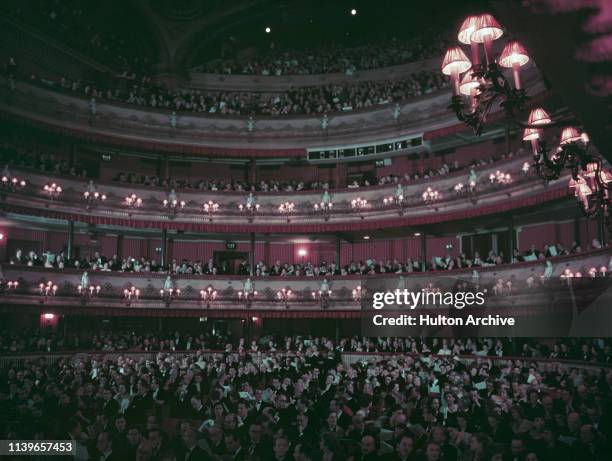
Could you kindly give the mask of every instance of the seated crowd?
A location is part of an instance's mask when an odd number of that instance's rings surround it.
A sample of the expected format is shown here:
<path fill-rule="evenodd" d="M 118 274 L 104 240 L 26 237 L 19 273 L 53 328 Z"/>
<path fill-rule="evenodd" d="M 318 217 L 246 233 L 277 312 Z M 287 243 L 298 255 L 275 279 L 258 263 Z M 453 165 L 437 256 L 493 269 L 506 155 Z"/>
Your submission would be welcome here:
<path fill-rule="evenodd" d="M 303 352 L 308 345 L 318 345 L 325 341 L 320 337 L 306 338 L 301 342 L 289 341 L 288 337 L 265 336 L 248 344 L 241 340 L 235 341 L 218 331 L 213 334 L 199 330 L 151 331 L 146 331 L 141 328 L 86 330 L 68 334 L 48 328 L 39 329 L 0 330 L 0 353 L 41 352 L 53 352 L 65 350 L 153 352 L 174 352 L 199 350 L 232 352 Z M 354 336 L 340 339 L 335 345 L 335 350 L 348 353 L 373 352 L 448 355 L 508 356 L 537 359 L 545 358 L 605 363 L 612 363 L 612 344 L 610 339 L 580 338 L 559 338 L 554 343 L 536 338 L 400 338 L 396 337 L 376 338 Z"/>
<path fill-rule="evenodd" d="M 321 261 L 318 265 L 311 262 L 293 263 L 283 263 L 278 260 L 270 264 L 260 261 L 256 262 L 252 272 L 253 276 L 307 276 L 326 277 L 356 275 L 403 274 L 415 272 L 438 271 L 471 268 L 478 268 L 529 261 L 544 260 L 554 257 L 582 253 L 583 247 L 575 242 L 569 250 L 561 244 L 557 243 L 538 248 L 532 244 L 527 251 L 514 250 L 513 256 L 509 258 L 501 251 L 496 252 L 492 250 L 485 256 L 476 251 L 469 257 L 465 252 L 453 257 L 450 252 L 445 256 L 433 256 L 429 262 L 416 258 L 409 258 L 405 263 L 395 258 L 386 260 L 374 258 L 357 261 L 353 260 L 346 264 L 338 266 L 335 262 Z M 29 266 L 62 269 L 66 268 L 97 271 L 138 272 L 161 272 L 180 275 L 227 275 L 233 273 L 224 261 L 218 266 L 211 257 L 208 261 L 180 259 L 173 258 L 167 267 L 162 267 L 160 262 L 155 259 L 127 257 L 119 258 L 116 254 L 109 258 L 96 251 L 92 254 L 78 258 L 68 259 L 65 248 L 57 254 L 47 251 L 39 255 L 33 250 L 27 252 L 17 249 L 15 255 L 10 258 L 10 263 Z M 251 267 L 247 260 L 243 259 L 236 269 L 237 275 L 251 275 Z M 603 247 L 597 239 L 593 239 L 586 249 L 599 249 Z"/>
<path fill-rule="evenodd" d="M 310 190 L 327 190 L 333 187 L 333 183 L 329 181 L 313 181 L 309 182 L 293 180 L 286 181 L 268 180 L 261 180 L 252 185 L 247 181 L 243 181 L 235 179 L 226 181 L 212 179 L 174 178 L 161 179 L 156 175 L 144 175 L 132 172 L 128 173 L 121 171 L 113 180 L 121 183 L 134 184 L 175 189 L 192 189 L 214 191 L 247 191 L 270 192 L 286 192 Z"/>
<path fill-rule="evenodd" d="M 336 187 L 333 181 L 316 180 L 312 181 L 286 180 L 261 180 L 252 184 L 248 181 L 235 179 L 228 180 L 197 178 L 189 177 L 185 178 L 177 177 L 162 178 L 157 175 L 121 171 L 112 180 L 120 183 L 180 190 L 280 192 L 288 192 L 314 190 L 328 190 Z M 0 151 L 5 161 L 2 174 L 9 175 L 12 167 L 22 167 L 35 169 L 52 174 L 87 178 L 87 170 L 77 162 L 70 163 L 68 159 L 53 153 L 39 152 L 29 148 L 16 148 L 6 142 L 0 145 Z M 346 188 L 353 189 L 378 185 L 405 184 L 422 179 L 428 179 L 465 170 L 470 171 L 501 161 L 524 155 L 524 148 L 519 148 L 516 153 L 512 152 L 498 156 L 494 155 L 480 159 L 473 159 L 465 163 L 457 161 L 443 163 L 439 168 L 428 168 L 421 174 L 417 171 L 407 172 L 402 175 L 389 174 L 370 180 L 366 178 L 350 180 Z"/>
<path fill-rule="evenodd" d="M 334 460 L 495 461 L 603 461 L 609 459 L 612 429 L 612 371 L 553 363 L 541 364 L 528 359 L 497 360 L 482 357 L 468 361 L 455 356 L 453 342 L 383 339 L 344 340 L 336 345 L 326 338 L 289 337 L 275 344 L 263 338 L 264 349 L 246 347 L 242 339 L 237 347 L 215 355 L 196 350 L 179 355 L 158 353 L 154 360 L 125 354 L 113 357 L 76 355 L 49 363 L 43 358 L 12 363 L 0 372 L 0 426 L 8 439 L 73 439 L 76 444 L 76 460 L 223 460 L 330 461 Z M 353 341 L 391 347 L 397 344 L 416 353 L 388 357 L 377 363 L 358 362 L 348 366 L 342 362 L 341 351 Z M 602 349 L 610 344 L 600 340 L 588 340 L 578 347 Z M 499 347 L 494 339 L 480 339 L 477 344 L 486 351 Z M 437 349 L 451 352 L 436 356 L 431 353 Z"/>
<path fill-rule="evenodd" d="M 233 91 L 225 92 L 187 88 L 171 89 L 149 82 L 113 82 L 115 86 L 95 85 L 65 78 L 56 81 L 49 78 L 32 75 L 28 76 L 31 82 L 49 87 L 75 92 L 90 98 L 90 109 L 95 113 L 94 107 L 97 102 L 113 101 L 172 111 L 230 115 L 282 115 L 303 114 L 308 115 L 357 110 L 384 104 L 394 103 L 431 93 L 440 89 L 448 87 L 448 82 L 439 72 L 429 71 L 422 71 L 396 80 L 346 82 L 317 86 L 292 88 L 282 93 L 270 95 L 266 93 Z"/>
<path fill-rule="evenodd" d="M 356 71 L 381 68 L 412 62 L 421 61 L 429 58 L 443 55 L 448 43 L 443 39 L 438 39 L 426 46 L 421 39 L 405 40 L 394 39 L 384 42 L 350 47 L 340 44 L 319 47 L 315 49 L 303 50 L 281 50 L 271 46 L 268 50 L 248 54 L 241 58 L 216 59 L 195 68 L 194 70 L 208 73 L 231 74 L 264 75 L 299 75 L 333 73 L 343 73 L 352 76 Z"/>

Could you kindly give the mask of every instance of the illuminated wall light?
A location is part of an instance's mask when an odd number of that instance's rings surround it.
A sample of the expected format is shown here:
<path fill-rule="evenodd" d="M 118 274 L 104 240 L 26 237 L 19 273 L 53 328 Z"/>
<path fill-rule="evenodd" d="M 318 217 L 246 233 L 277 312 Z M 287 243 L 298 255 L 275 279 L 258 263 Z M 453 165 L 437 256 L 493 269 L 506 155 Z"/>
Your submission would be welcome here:
<path fill-rule="evenodd" d="M 46 313 L 43 315 L 44 319 L 49 320 L 50 320 L 54 319 L 55 315 L 52 313 Z"/>
<path fill-rule="evenodd" d="M 265 31 L 267 34 L 271 33 L 271 29 L 270 27 L 266 27 L 265 30 Z"/>
<path fill-rule="evenodd" d="M 357 15 L 357 10 L 355 9 L 351 9 L 350 14 L 353 16 Z"/>
<path fill-rule="evenodd" d="M 305 249 L 302 248 L 298 250 L 298 254 L 301 258 L 302 257 L 306 256 L 307 252 Z"/>

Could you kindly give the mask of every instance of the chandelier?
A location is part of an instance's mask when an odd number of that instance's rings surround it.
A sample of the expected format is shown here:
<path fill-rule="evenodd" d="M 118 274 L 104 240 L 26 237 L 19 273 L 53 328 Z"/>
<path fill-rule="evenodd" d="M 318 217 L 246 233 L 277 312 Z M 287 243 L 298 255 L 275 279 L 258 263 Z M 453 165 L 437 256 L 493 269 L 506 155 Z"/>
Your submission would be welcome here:
<path fill-rule="evenodd" d="M 124 202 L 128 207 L 137 208 L 141 206 L 143 202 L 142 198 L 138 197 L 135 193 L 132 193 L 132 194 L 125 197 Z"/>
<path fill-rule="evenodd" d="M 539 177 L 547 181 L 559 179 L 567 170 L 571 175 L 568 185 L 573 192 L 578 202 L 580 210 L 588 217 L 592 218 L 602 214 L 606 221 L 608 227 L 612 232 L 612 220 L 610 214 L 612 183 L 612 171 L 603 166 L 603 159 L 590 143 L 587 133 L 580 133 L 575 127 L 569 126 L 562 130 L 559 144 L 552 153 L 543 137 L 542 131 L 552 123 L 550 116 L 541 108 L 535 108 L 530 112 L 529 121 L 530 127 L 524 129 L 523 136 L 523 141 L 530 141 L 533 152 L 533 168 Z"/>
<path fill-rule="evenodd" d="M 62 187 L 57 184 L 53 182 L 54 183 L 46 184 L 43 187 L 43 192 L 47 195 L 52 199 L 58 198 L 59 196 L 63 191 Z"/>
<path fill-rule="evenodd" d="M 277 297 L 279 301 L 279 302 L 283 303 L 286 309 L 290 308 L 289 307 L 289 302 L 293 294 L 292 290 L 291 289 L 287 287 L 288 288 L 283 288 L 277 291 Z"/>
<path fill-rule="evenodd" d="M 212 222 L 214 213 L 218 212 L 219 208 L 219 204 L 215 201 L 209 200 L 209 201 L 203 204 L 203 210 L 209 217 L 210 222 Z"/>
<path fill-rule="evenodd" d="M 448 49 L 444 57 L 441 68 L 442 72 L 451 78 L 453 94 L 449 108 L 453 110 L 459 120 L 467 124 L 478 135 L 482 134 L 483 124 L 497 101 L 509 117 L 516 118 L 516 113 L 524 108 L 527 98 L 526 93 L 522 86 L 520 69 L 531 60 L 524 47 L 518 41 L 510 41 L 504 48 L 497 61 L 493 59 L 492 43 L 503 35 L 503 30 L 495 18 L 488 13 L 477 16 L 470 16 L 463 21 L 458 33 L 458 39 L 460 43 L 471 46 L 471 61 L 460 46 L 455 46 Z M 514 86 L 512 86 L 503 73 L 503 67 L 512 69 Z M 484 50 L 485 62 L 481 62 L 481 44 Z"/>
<path fill-rule="evenodd" d="M 5 190 L 11 191 L 15 191 L 25 187 L 28 184 L 25 180 L 18 177 L 7 175 L 3 175 L 0 180 L 0 186 Z"/>
<path fill-rule="evenodd" d="M 296 210 L 295 203 L 290 201 L 288 201 L 281 203 L 278 207 L 279 213 L 286 215 L 287 219 L 287 222 L 290 222 L 290 214 L 294 212 Z"/>
<path fill-rule="evenodd" d="M 422 197 L 425 202 L 428 203 L 436 202 L 442 198 L 442 194 L 437 190 L 430 187 L 426 187 L 428 188 L 423 192 Z"/>
<path fill-rule="evenodd" d="M 210 308 L 211 302 L 213 301 L 217 298 L 218 292 L 210 285 L 205 289 L 200 290 L 200 296 L 201 300 L 205 302 L 207 308 Z"/>
<path fill-rule="evenodd" d="M 507 42 L 497 60 L 493 57 L 492 44 L 503 35 L 503 29 L 491 14 L 466 17 L 457 34 L 459 43 L 470 46 L 471 61 L 460 46 L 449 47 L 444 57 L 441 68 L 443 74 L 450 76 L 453 92 L 449 109 L 477 135 L 481 134 L 488 115 L 496 103 L 500 105 L 508 118 L 524 129 L 523 141 L 531 141 L 534 157 L 533 166 L 521 169 L 525 175 L 533 168 L 539 177 L 547 181 L 558 179 L 568 170 L 571 174 L 569 185 L 578 201 L 581 210 L 587 217 L 604 216 L 612 233 L 612 220 L 610 214 L 610 196 L 612 172 L 604 167 L 602 157 L 589 144 L 589 137 L 570 125 L 562 129 L 560 145 L 551 153 L 544 139 L 543 130 L 556 125 L 543 107 L 532 110 L 526 123 L 520 119 L 520 114 L 524 109 L 528 98 L 521 80 L 520 69 L 529 62 L 530 58 L 524 47 L 517 41 Z M 506 184 L 511 181 L 511 177 L 496 173 L 489 178 L 493 184 Z M 504 76 L 503 68 L 512 69 L 512 83 Z M 481 61 L 481 49 L 484 49 L 484 62 Z"/>
<path fill-rule="evenodd" d="M 508 173 L 500 172 L 502 171 L 498 170 L 494 172 L 496 173 L 491 173 L 489 176 L 489 181 L 493 184 L 503 185 L 507 185 L 511 183 L 512 182 L 512 178 L 510 174 Z"/>

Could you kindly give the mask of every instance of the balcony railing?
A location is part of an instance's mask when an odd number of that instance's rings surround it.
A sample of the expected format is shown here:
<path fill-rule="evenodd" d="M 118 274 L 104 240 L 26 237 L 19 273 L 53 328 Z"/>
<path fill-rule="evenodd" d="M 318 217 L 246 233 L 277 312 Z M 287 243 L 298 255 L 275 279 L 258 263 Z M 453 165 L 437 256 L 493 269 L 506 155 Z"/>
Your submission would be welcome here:
<path fill-rule="evenodd" d="M 275 225 L 281 230 L 301 226 L 315 226 L 323 223 L 331 229 L 351 223 L 357 223 L 364 228 L 376 224 L 383 225 L 388 219 L 391 226 L 405 225 L 404 218 L 412 218 L 411 224 L 415 225 L 419 219 L 434 222 L 500 212 L 509 209 L 563 197 L 569 194 L 564 177 L 546 186 L 534 176 L 521 172 L 525 158 L 518 157 L 503 163 L 505 172 L 511 173 L 512 181 L 506 185 L 492 184 L 488 179 L 491 173 L 500 169 L 499 164 L 492 164 L 478 170 L 479 179 L 470 200 L 456 192 L 457 174 L 431 178 L 426 184 L 441 192 L 442 198 L 434 203 L 425 203 L 422 196 L 425 186 L 425 182 L 415 181 L 404 185 L 401 208 L 387 199 L 396 193 L 396 184 L 370 188 L 332 190 L 333 208 L 325 215 L 315 210 L 314 203 L 320 203 L 322 191 L 309 191 L 256 193 L 258 210 L 247 218 L 250 226 Z M 115 183 L 96 184 L 96 190 L 107 198 L 94 205 L 84 206 L 83 195 L 89 185 L 83 181 L 70 177 L 55 181 L 63 191 L 56 196 L 50 196 L 43 186 L 49 182 L 48 176 L 24 171 L 22 175 L 28 185 L 19 190 L 6 192 L 0 202 L 0 208 L 20 213 L 92 222 L 109 219 L 108 224 L 129 225 L 128 220 L 139 220 L 145 228 L 148 221 L 153 228 L 169 223 L 176 227 L 194 225 L 209 229 L 224 224 L 244 226 L 248 221 L 239 205 L 244 204 L 248 192 L 179 190 L 178 199 L 186 205 L 171 212 L 161 204 L 169 195 L 158 188 L 148 188 Z M 279 210 L 279 205 L 286 202 L 294 203 L 294 209 L 290 222 Z M 368 207 L 356 213 L 350 203 L 357 197 L 367 201 Z M 218 204 L 218 210 L 210 215 L 203 212 L 203 204 L 210 200 Z M 141 200 L 137 206 L 127 206 L 125 198 L 136 194 Z"/>
<path fill-rule="evenodd" d="M 569 283 L 587 286 L 592 280 L 610 287 L 609 266 L 612 248 L 596 250 L 552 259 L 553 271 L 545 276 L 544 260 L 486 267 L 419 273 L 340 276 L 326 277 L 271 277 L 177 275 L 171 277 L 171 286 L 177 294 L 171 299 L 159 295 L 169 287 L 167 274 L 146 272 L 130 273 L 95 271 L 89 271 L 89 285 L 101 287 L 96 296 L 84 301 L 78 289 L 82 282 L 82 271 L 71 269 L 54 269 L 5 264 L 1 265 L 1 279 L 19 281 L 17 290 L 3 291 L 0 304 L 36 309 L 68 308 L 70 312 L 86 312 L 82 309 L 98 309 L 112 315 L 137 315 L 151 309 L 159 312 L 168 309 L 190 315 L 204 311 L 215 317 L 254 311 L 268 312 L 289 311 L 312 312 L 353 312 L 357 318 L 362 308 L 371 302 L 372 292 L 381 291 L 436 289 L 451 292 L 458 283 L 467 283 L 487 292 L 487 307 L 513 308 L 518 306 L 531 309 L 537 306 L 537 294 L 541 295 L 544 304 L 548 292 L 540 290 L 542 286 L 565 289 Z M 330 292 L 327 304 L 312 294 L 320 291 L 324 285 Z M 58 286 L 52 295 L 41 293 L 40 283 Z M 219 294 L 209 301 L 201 294 L 210 288 Z M 292 295 L 287 299 L 279 299 L 278 292 L 291 289 Z M 503 280 L 504 294 L 499 294 L 493 287 Z M 248 302 L 239 292 L 257 293 Z M 363 295 L 357 299 L 353 294 L 358 286 Z M 570 271 L 574 276 L 571 280 L 562 276 Z M 130 291 L 139 295 L 130 297 L 125 294 Z"/>

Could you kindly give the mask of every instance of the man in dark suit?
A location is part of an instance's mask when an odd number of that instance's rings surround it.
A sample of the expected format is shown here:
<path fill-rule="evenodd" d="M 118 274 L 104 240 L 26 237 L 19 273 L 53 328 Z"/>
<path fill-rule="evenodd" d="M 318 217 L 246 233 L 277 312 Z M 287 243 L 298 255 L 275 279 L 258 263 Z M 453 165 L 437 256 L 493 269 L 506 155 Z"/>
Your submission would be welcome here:
<path fill-rule="evenodd" d="M 414 439 L 406 434 L 401 436 L 397 445 L 394 452 L 389 454 L 386 459 L 388 461 L 413 461 L 416 457 L 416 453 Z"/>
<path fill-rule="evenodd" d="M 272 449 L 271 443 L 268 437 L 263 434 L 262 424 L 256 421 L 249 427 L 249 433 L 248 454 L 249 458 L 263 460 L 271 453 Z"/>
<path fill-rule="evenodd" d="M 202 448 L 197 445 L 196 433 L 191 427 L 183 431 L 182 435 L 182 439 L 184 446 L 184 450 L 181 459 L 184 461 L 208 461 L 210 458 Z"/>
<path fill-rule="evenodd" d="M 113 395 L 110 389 L 104 389 L 102 393 L 102 406 L 101 410 L 103 414 L 104 414 L 110 419 L 114 418 L 117 413 L 118 413 L 119 409 L 119 404 L 114 398 L 113 400 Z"/>
<path fill-rule="evenodd" d="M 285 436 L 279 436 L 275 438 L 273 450 L 273 455 L 272 459 L 276 461 L 294 461 L 289 451 L 290 446 L 288 438 Z"/>
<path fill-rule="evenodd" d="M 225 455 L 223 457 L 224 460 L 229 461 L 243 461 L 247 459 L 245 450 L 243 450 L 241 444 L 236 435 L 232 431 L 226 435 L 224 440 L 226 449 Z"/>
<path fill-rule="evenodd" d="M 134 397 L 128 409 L 127 416 L 129 423 L 133 425 L 143 425 L 146 415 L 152 406 L 152 401 L 146 384 L 143 380 L 138 383 L 138 392 Z"/>
<path fill-rule="evenodd" d="M 121 461 L 121 456 L 113 452 L 112 440 L 110 434 L 107 432 L 103 432 L 99 434 L 97 441 L 96 446 L 98 453 L 97 460 L 102 461 Z"/>
<path fill-rule="evenodd" d="M 361 440 L 360 446 L 361 450 L 361 454 L 360 461 L 375 461 L 379 459 L 378 453 L 377 452 L 378 450 L 376 438 L 370 434 L 364 436 Z"/>

